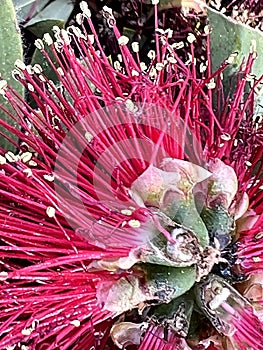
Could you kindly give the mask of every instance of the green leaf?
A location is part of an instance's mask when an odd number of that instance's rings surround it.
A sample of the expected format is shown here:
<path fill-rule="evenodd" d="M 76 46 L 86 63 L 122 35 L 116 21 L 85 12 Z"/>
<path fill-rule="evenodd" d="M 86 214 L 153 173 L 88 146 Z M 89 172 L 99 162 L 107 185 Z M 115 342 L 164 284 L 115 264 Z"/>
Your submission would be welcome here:
<path fill-rule="evenodd" d="M 40 38 L 47 32 L 51 32 L 52 26 L 58 26 L 63 29 L 74 7 L 73 3 L 69 1 L 61 0 L 55 0 L 47 6 L 41 11 L 36 14 L 24 27 L 29 30 L 35 35 Z"/>
<path fill-rule="evenodd" d="M 259 77 L 263 74 L 263 33 L 246 25 L 239 23 L 228 17 L 208 7 L 207 10 L 209 21 L 212 28 L 211 37 L 211 51 L 213 71 L 217 69 L 225 59 L 227 59 L 232 53 L 237 52 L 238 54 L 230 68 L 229 74 L 235 73 L 239 67 L 244 57 L 247 57 L 250 51 L 252 41 L 254 41 L 256 45 L 256 50 L 258 54 L 258 57 L 253 67 L 252 73 Z"/>
<path fill-rule="evenodd" d="M 234 60 L 233 64 L 224 71 L 224 76 L 223 83 L 225 92 L 231 94 L 231 82 L 232 78 L 239 69 L 242 59 L 247 58 L 250 51 L 252 41 L 258 56 L 252 67 L 252 73 L 258 78 L 263 75 L 263 33 L 246 25 L 239 23 L 228 17 L 208 7 L 207 11 L 210 24 L 212 28 L 211 37 L 211 49 L 212 67 L 213 71 L 216 71 L 224 60 L 228 58 L 233 53 L 238 53 Z M 255 107 L 254 112 L 261 115 L 263 111 L 263 96 L 259 94 L 255 98 Z M 250 89 L 248 85 L 246 89 Z"/>
<path fill-rule="evenodd" d="M 199 1 L 191 0 L 160 0 L 158 5 L 158 9 L 161 10 L 163 10 L 175 7 L 185 7 L 193 9 L 195 9 L 197 12 L 202 11 L 202 7 Z M 149 5 L 153 4 L 152 3 L 152 0 L 143 0 L 143 2 Z"/>
<path fill-rule="evenodd" d="M 60 0 L 56 0 L 47 6 L 41 11 L 36 14 L 24 27 L 29 30 L 35 35 L 40 38 L 46 33 L 49 33 L 53 37 L 52 29 L 55 25 L 63 29 L 74 7 L 72 2 L 68 1 Z M 56 84 L 60 81 L 59 80 L 56 74 L 44 56 L 39 49 L 36 49 L 32 57 L 31 64 L 40 64 L 46 77 L 51 80 Z M 56 67 L 57 64 L 56 59 L 50 48 L 47 45 L 46 50 Z M 30 102 L 34 105 L 34 100 Z"/>
<path fill-rule="evenodd" d="M 23 22 L 27 20 L 32 18 L 35 14 L 39 12 L 47 5 L 50 0 L 40 0 L 42 1 L 36 0 L 13 0 L 14 6 L 16 11 L 18 22 Z"/>
<path fill-rule="evenodd" d="M 2 78 L 6 79 L 9 85 L 13 87 L 17 92 L 23 96 L 24 90 L 21 84 L 15 80 L 12 76 L 12 71 L 14 68 L 14 62 L 18 59 L 23 60 L 23 53 L 21 37 L 16 18 L 15 10 L 13 4 L 11 0 L 1 0 L 0 3 L 0 70 Z M 7 116 L 4 112 L 0 111 L 0 118 L 8 122 L 11 126 L 16 126 L 13 120 Z M 10 150 L 14 149 L 12 145 L 6 140 L 3 137 L 0 141 L 0 146 Z M 12 111 L 11 107 L 10 107 L 8 102 L 0 95 L 0 103 Z M 5 130 L 5 134 L 14 139 L 16 138 L 9 132 Z"/>

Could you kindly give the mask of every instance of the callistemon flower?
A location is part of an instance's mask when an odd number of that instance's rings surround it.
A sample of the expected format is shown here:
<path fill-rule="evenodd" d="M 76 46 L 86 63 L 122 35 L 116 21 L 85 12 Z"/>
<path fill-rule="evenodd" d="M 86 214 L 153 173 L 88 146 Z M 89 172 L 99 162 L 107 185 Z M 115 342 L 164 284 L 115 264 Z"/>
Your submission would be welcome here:
<path fill-rule="evenodd" d="M 35 109 L 1 79 L 1 92 L 13 108 L 13 113 L 1 107 L 20 127 L 16 128 L 1 120 L 1 126 L 16 136 L 17 142 L 10 139 L 17 151 L 1 150 L 0 219 L 1 228 L 0 345 L 1 349 L 156 349 L 262 349 L 263 330 L 259 315 L 262 299 L 246 299 L 242 294 L 242 280 L 249 284 L 249 278 L 262 270 L 261 236 L 262 214 L 262 126 L 254 115 L 255 98 L 260 81 L 256 80 L 247 92 L 246 86 L 256 54 L 253 49 L 242 65 L 235 81 L 235 91 L 228 97 L 222 93 L 222 73 L 232 60 L 227 58 L 218 71 L 212 74 L 209 47 L 203 63 L 194 58 L 194 34 L 189 34 L 185 43 L 191 53 L 186 63 L 178 55 L 178 42 L 169 43 L 172 37 L 171 30 L 156 29 L 156 50 L 149 52 L 146 65 L 139 50 L 140 43 L 132 42 L 130 51 L 127 37 L 120 35 L 110 8 L 105 7 L 102 12 L 118 41 L 120 53 L 114 62 L 104 54 L 91 20 L 87 3 L 81 2 L 82 13 L 77 16 L 79 28 L 71 26 L 67 30 L 54 28 L 56 42 L 47 34 L 35 43 L 51 65 L 59 81 L 58 86 L 47 78 L 39 65 L 27 66 L 18 61 L 14 75 L 28 90 L 35 102 Z M 202 36 L 203 42 L 209 42 L 208 30 Z"/>

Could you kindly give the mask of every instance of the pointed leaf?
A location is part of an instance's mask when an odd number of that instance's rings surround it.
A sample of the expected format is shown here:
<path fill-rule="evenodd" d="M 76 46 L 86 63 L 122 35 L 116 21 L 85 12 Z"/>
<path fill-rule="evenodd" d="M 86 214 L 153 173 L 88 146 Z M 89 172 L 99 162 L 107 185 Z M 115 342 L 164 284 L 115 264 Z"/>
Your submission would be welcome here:
<path fill-rule="evenodd" d="M 74 7 L 73 3 L 68 1 L 62 0 L 55 0 L 47 6 L 41 11 L 32 18 L 24 27 L 29 30 L 35 35 L 40 38 L 47 32 L 50 32 L 53 26 L 64 27 Z"/>
<path fill-rule="evenodd" d="M 32 18 L 35 14 L 39 12 L 48 4 L 49 0 L 13 0 L 13 1 L 17 16 L 19 22 L 23 22 Z"/>

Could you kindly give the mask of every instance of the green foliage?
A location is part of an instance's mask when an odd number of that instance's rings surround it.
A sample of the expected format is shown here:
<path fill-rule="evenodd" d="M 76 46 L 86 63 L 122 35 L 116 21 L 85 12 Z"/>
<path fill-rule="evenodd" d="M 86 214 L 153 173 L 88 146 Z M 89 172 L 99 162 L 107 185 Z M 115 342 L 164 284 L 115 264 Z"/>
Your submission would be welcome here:
<path fill-rule="evenodd" d="M 18 21 L 21 22 L 25 22 L 34 16 L 38 13 L 48 4 L 50 0 L 13 0 L 14 5 L 16 12 Z"/>
<path fill-rule="evenodd" d="M 212 29 L 211 36 L 211 49 L 212 67 L 214 72 L 220 65 L 226 59 L 233 53 L 237 53 L 237 54 L 231 66 L 224 71 L 224 76 L 223 83 L 225 88 L 225 92 L 231 94 L 230 87 L 231 79 L 239 69 L 243 59 L 248 57 L 248 55 L 253 45 L 257 53 L 257 58 L 252 68 L 252 75 L 253 73 L 258 80 L 263 74 L 263 33 L 246 25 L 239 23 L 224 15 L 208 7 L 208 17 Z M 263 98 L 259 95 L 255 100 L 255 107 L 254 112 L 258 114 L 263 112 L 262 103 L 263 105 Z"/>
<path fill-rule="evenodd" d="M 21 84 L 15 80 L 12 76 L 12 71 L 14 68 L 14 62 L 18 59 L 23 60 L 23 52 L 22 45 L 21 36 L 17 22 L 16 17 L 15 10 L 13 4 L 11 0 L 1 0 L 0 3 L 0 69 L 1 77 L 7 80 L 8 84 L 14 88 L 19 94 L 23 95 L 24 90 Z M 8 149 L 13 150 L 13 146 L 9 142 L 2 137 L 0 141 L 0 146 Z M 4 112 L 0 111 L 0 118 L 3 119 L 13 126 L 16 126 L 13 120 L 7 116 Z M 0 95 L 0 103 L 4 105 L 6 108 L 10 109 L 9 103 Z M 5 130 L 5 132 L 9 137 L 14 138 L 12 134 Z"/>
<path fill-rule="evenodd" d="M 52 30 L 53 26 L 57 26 L 61 28 L 65 27 L 65 23 L 66 23 L 74 7 L 72 2 L 63 0 L 55 0 L 47 6 L 43 8 L 40 12 L 36 13 L 26 24 L 24 27 L 32 32 L 36 37 L 40 38 L 46 33 Z"/>
<path fill-rule="evenodd" d="M 211 37 L 211 52 L 213 71 L 217 69 L 226 58 L 236 51 L 237 55 L 229 71 L 229 75 L 235 73 L 239 67 L 244 57 L 247 57 L 250 51 L 252 42 L 256 45 L 256 49 L 258 56 L 252 71 L 259 78 L 263 73 L 263 33 L 246 25 L 241 24 L 222 14 L 208 7 L 208 16 L 210 24 L 212 28 Z"/>
<path fill-rule="evenodd" d="M 20 15 L 25 20 L 31 13 L 31 18 L 24 24 L 24 28 L 28 30 L 38 38 L 42 38 L 45 33 L 49 33 L 52 37 L 52 28 L 56 26 L 64 28 L 74 7 L 73 2 L 61 0 L 56 0 L 49 3 L 49 1 L 29 0 L 15 0 L 17 4 L 16 6 Z M 54 71 L 40 50 L 36 48 L 32 56 L 31 65 L 40 64 L 44 73 L 48 78 L 58 84 L 58 78 Z M 46 45 L 46 50 L 55 65 L 57 65 L 56 60 L 51 50 Z M 34 108 L 34 103 L 31 99 L 30 103 Z"/>
<path fill-rule="evenodd" d="M 74 7 L 72 2 L 68 1 L 60 0 L 55 0 L 35 15 L 25 26 L 26 29 L 31 31 L 33 34 L 39 38 L 42 38 L 45 33 L 50 33 L 52 37 L 52 29 L 55 25 L 63 29 Z M 43 69 L 44 74 L 51 80 L 58 84 L 58 78 L 46 59 L 40 51 L 40 50 L 36 48 L 31 61 L 32 65 L 36 64 L 40 64 Z M 51 50 L 47 46 L 46 48 L 47 52 L 55 65 L 56 65 L 56 60 Z"/>

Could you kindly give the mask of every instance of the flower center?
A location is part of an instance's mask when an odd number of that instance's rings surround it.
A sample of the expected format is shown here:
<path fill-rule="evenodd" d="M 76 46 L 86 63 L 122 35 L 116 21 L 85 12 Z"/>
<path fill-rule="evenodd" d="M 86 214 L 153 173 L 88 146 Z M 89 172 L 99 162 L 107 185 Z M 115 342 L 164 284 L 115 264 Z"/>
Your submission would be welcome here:
<path fill-rule="evenodd" d="M 188 309 L 187 304 L 193 305 L 196 293 L 199 294 L 205 288 L 211 291 L 209 300 L 202 301 L 209 312 L 214 317 L 213 322 L 218 322 L 217 311 L 230 296 L 232 290 L 226 282 L 222 283 L 221 278 L 214 274 L 221 275 L 221 266 L 228 270 L 231 278 L 231 262 L 224 258 L 224 253 L 233 245 L 235 229 L 235 207 L 232 202 L 237 191 L 237 180 L 233 169 L 217 159 L 207 164 L 207 169 L 184 160 L 165 158 L 158 168 L 151 165 L 133 182 L 129 190 L 130 196 L 137 206 L 143 208 L 149 213 L 148 218 L 140 227 L 141 234 L 146 234 L 150 237 L 146 243 L 131 250 L 129 257 L 120 259 L 114 262 L 116 268 L 121 268 L 129 269 L 133 277 L 128 277 L 130 288 L 123 287 L 128 283 L 123 280 L 108 289 L 114 291 L 103 294 L 104 305 L 115 305 L 111 311 L 126 312 L 137 307 L 141 314 L 145 308 L 150 308 L 148 314 L 155 318 L 165 303 L 175 310 L 180 310 L 180 317 L 175 313 L 163 312 L 162 317 L 166 325 L 177 334 L 187 334 L 190 324 L 189 318 L 193 311 Z M 202 287 L 204 280 L 209 279 L 214 276 L 210 287 Z M 180 319 L 185 321 L 183 330 L 176 326 Z M 214 288 L 216 284 L 220 287 L 216 292 Z M 125 300 L 119 295 L 126 295 Z M 140 321 L 145 322 L 143 316 Z M 127 324 L 123 324 L 124 330 Z M 227 329 L 224 323 L 223 329 Z"/>

